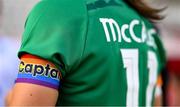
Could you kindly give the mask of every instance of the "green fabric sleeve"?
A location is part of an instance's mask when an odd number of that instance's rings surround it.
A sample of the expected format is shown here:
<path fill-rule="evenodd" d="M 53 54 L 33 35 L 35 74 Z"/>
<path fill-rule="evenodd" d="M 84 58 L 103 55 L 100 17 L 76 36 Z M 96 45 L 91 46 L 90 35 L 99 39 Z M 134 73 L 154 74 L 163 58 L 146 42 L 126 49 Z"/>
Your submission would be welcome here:
<path fill-rule="evenodd" d="M 157 44 L 158 52 L 159 52 L 160 66 L 160 71 L 161 69 L 160 73 L 165 67 L 167 62 L 167 57 L 165 49 L 163 44 L 160 39 L 159 35 L 155 35 L 157 36 L 154 36 L 156 44 Z"/>
<path fill-rule="evenodd" d="M 62 71 L 64 77 L 65 73 L 70 71 L 73 67 L 77 66 L 80 60 L 83 53 L 85 43 L 86 39 L 87 19 L 87 14 L 85 6 L 82 2 L 82 1 L 77 0 L 76 5 L 73 4 L 72 0 L 44 0 L 40 2 L 33 8 L 28 17 L 25 26 L 25 30 L 22 38 L 22 42 L 21 47 L 18 54 L 19 58 L 25 53 L 35 55 L 52 62 Z"/>

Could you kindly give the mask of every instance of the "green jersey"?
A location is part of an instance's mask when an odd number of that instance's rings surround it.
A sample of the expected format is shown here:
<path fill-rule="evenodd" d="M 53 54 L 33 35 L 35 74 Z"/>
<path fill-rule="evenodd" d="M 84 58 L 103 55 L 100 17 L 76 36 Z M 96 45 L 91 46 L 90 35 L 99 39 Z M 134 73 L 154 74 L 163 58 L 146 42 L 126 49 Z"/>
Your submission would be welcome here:
<path fill-rule="evenodd" d="M 154 91 L 157 78 L 158 75 L 164 65 L 165 60 L 164 49 L 156 31 L 152 24 L 122 0 L 43 0 L 35 6 L 29 15 L 25 27 L 25 31 L 23 35 L 22 44 L 18 55 L 20 58 L 22 54 L 26 53 L 38 56 L 42 58 L 50 61 L 55 64 L 62 74 L 61 86 L 59 89 L 59 96 L 57 105 L 86 105 L 107 106 L 105 105 L 114 106 L 148 106 L 152 105 L 154 97 Z"/>

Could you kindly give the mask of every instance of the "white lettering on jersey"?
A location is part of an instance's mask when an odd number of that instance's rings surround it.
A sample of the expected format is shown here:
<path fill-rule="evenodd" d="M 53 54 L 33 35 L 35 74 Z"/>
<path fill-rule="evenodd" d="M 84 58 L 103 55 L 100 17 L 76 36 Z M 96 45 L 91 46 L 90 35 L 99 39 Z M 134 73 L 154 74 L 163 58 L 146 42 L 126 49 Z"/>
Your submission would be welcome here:
<path fill-rule="evenodd" d="M 111 32 L 112 32 L 113 40 L 114 41 L 116 41 L 117 39 L 116 40 L 116 35 L 114 25 L 116 28 L 116 30 L 118 34 L 118 38 L 118 42 L 121 42 L 121 32 L 118 24 L 115 20 L 111 19 L 104 18 L 100 18 L 100 21 L 103 25 L 107 40 L 107 42 L 111 42 L 110 35 L 107 25 L 107 22 L 109 24 Z"/>
<path fill-rule="evenodd" d="M 125 31 L 128 30 L 129 26 L 128 24 L 124 24 L 121 29 L 122 29 L 122 36 L 125 41 L 129 43 L 132 42 L 131 39 L 126 36 Z"/>
<path fill-rule="evenodd" d="M 134 32 L 134 30 L 135 26 L 140 25 L 140 21 L 138 20 L 133 20 L 130 24 L 130 29 L 129 27 L 130 33 L 130 34 L 133 40 L 139 43 L 143 42 L 142 41 L 142 39 L 137 37 Z"/>
<path fill-rule="evenodd" d="M 142 43 L 146 42 L 148 45 L 153 47 L 156 48 L 155 42 L 153 37 L 151 36 L 155 34 L 156 34 L 156 30 L 155 29 L 151 29 L 147 30 L 147 29 L 144 22 L 142 21 L 138 21 L 140 20 L 135 19 L 130 22 L 130 24 L 124 24 L 120 27 L 119 25 L 114 19 L 110 18 L 101 18 L 99 19 L 103 26 L 107 41 L 108 42 L 112 42 L 111 38 L 112 39 L 113 37 L 113 42 L 122 42 L 122 38 L 126 43 L 131 43 L 132 41 L 132 40 L 138 43 Z M 141 31 L 141 33 L 138 37 L 137 34 L 135 34 L 135 27 L 137 27 L 138 26 L 142 26 Z M 126 32 L 129 32 L 130 33 L 130 37 L 129 38 L 126 34 Z M 110 29 L 109 31 L 108 27 L 109 25 Z"/>

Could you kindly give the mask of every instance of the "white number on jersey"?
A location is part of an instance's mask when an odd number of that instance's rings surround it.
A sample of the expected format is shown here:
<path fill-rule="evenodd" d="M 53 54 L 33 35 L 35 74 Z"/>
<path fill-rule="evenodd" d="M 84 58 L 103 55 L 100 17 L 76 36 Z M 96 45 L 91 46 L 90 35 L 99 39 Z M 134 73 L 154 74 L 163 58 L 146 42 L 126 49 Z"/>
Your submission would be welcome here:
<path fill-rule="evenodd" d="M 127 84 L 128 89 L 127 90 L 127 94 L 126 105 L 131 107 L 134 106 L 138 106 L 139 92 L 139 59 L 139 50 L 137 49 L 122 49 L 119 51 L 121 51 L 123 59 L 124 68 L 126 68 Z M 157 69 L 158 65 L 156 56 L 153 52 L 149 51 L 148 54 L 148 64 L 147 66 L 149 70 L 149 82 L 147 87 L 146 96 L 146 106 L 151 106 L 151 101 L 152 103 L 154 85 L 155 85 L 157 77 Z"/>

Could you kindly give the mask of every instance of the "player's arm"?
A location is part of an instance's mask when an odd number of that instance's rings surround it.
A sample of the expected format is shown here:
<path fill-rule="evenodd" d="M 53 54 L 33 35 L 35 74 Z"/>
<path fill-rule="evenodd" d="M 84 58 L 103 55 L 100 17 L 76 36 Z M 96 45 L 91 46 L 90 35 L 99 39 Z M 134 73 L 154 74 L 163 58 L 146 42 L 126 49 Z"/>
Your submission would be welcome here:
<path fill-rule="evenodd" d="M 7 98 L 7 106 L 55 106 L 57 100 L 58 94 L 58 92 L 56 90 L 49 88 L 38 85 L 31 84 L 25 83 L 19 83 L 15 84 L 15 85 L 13 89 L 10 93 Z"/>
<path fill-rule="evenodd" d="M 163 102 L 162 101 L 163 96 L 162 93 L 162 78 L 163 77 L 159 76 L 157 82 L 155 90 L 155 95 L 154 106 L 162 106 Z"/>
<path fill-rule="evenodd" d="M 17 80 L 15 85 L 11 91 L 8 95 L 6 101 L 7 106 L 55 106 L 58 96 L 58 88 L 60 84 L 60 77 L 61 77 L 60 73 L 53 64 L 43 59 L 38 58 L 30 55 L 24 55 L 21 59 L 21 61 L 18 76 Z"/>

